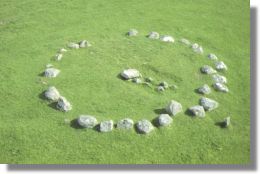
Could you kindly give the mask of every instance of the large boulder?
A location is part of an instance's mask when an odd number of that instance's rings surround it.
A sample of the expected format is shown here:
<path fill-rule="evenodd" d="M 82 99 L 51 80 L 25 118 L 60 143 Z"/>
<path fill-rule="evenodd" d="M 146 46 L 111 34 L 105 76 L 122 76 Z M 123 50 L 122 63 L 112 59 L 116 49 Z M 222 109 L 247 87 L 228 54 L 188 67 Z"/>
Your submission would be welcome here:
<path fill-rule="evenodd" d="M 212 79 L 213 79 L 215 83 L 219 83 L 226 84 L 227 82 L 227 81 L 226 77 L 223 76 L 218 74 L 214 74 L 212 77 Z"/>
<path fill-rule="evenodd" d="M 203 65 L 205 66 L 202 66 L 200 70 L 201 70 L 202 73 L 208 74 L 212 74 L 216 73 L 216 69 L 215 71 L 211 66 L 207 65 Z"/>
<path fill-rule="evenodd" d="M 44 72 L 44 76 L 49 78 L 53 78 L 57 76 L 60 72 L 60 70 L 53 68 L 47 68 Z"/>
<path fill-rule="evenodd" d="M 57 107 L 59 110 L 66 112 L 70 111 L 72 109 L 72 105 L 70 103 L 66 98 L 61 96 L 58 100 Z"/>
<path fill-rule="evenodd" d="M 158 125 L 161 126 L 167 126 L 171 124 L 173 120 L 168 114 L 160 114 L 157 119 L 158 121 Z"/>
<path fill-rule="evenodd" d="M 182 111 L 182 106 L 179 102 L 172 100 L 168 103 L 168 104 L 165 109 L 168 114 L 174 116 L 180 112 Z"/>
<path fill-rule="evenodd" d="M 127 34 L 129 36 L 137 36 L 138 35 L 138 31 L 135 29 L 130 29 Z"/>
<path fill-rule="evenodd" d="M 199 105 L 195 105 L 197 106 L 193 106 L 189 108 L 189 111 L 195 116 L 201 117 L 205 117 L 205 111 L 203 107 Z"/>
<path fill-rule="evenodd" d="M 228 91 L 229 93 L 229 90 L 227 86 L 221 83 L 217 83 L 213 84 L 213 87 L 218 91 L 227 93 Z"/>
<path fill-rule="evenodd" d="M 122 71 L 120 75 L 125 79 L 128 79 L 126 80 L 131 79 L 141 77 L 141 75 L 139 71 L 135 69 L 127 69 L 123 71 L 123 73 Z"/>
<path fill-rule="evenodd" d="M 152 33 L 151 31 L 147 37 L 151 39 L 159 39 L 159 34 L 160 33 L 156 32 L 153 31 Z"/>
<path fill-rule="evenodd" d="M 215 109 L 218 108 L 219 105 L 218 102 L 217 102 L 214 100 L 204 97 L 200 99 L 200 105 L 204 107 L 203 108 L 206 110 L 204 111 L 210 111 Z"/>
<path fill-rule="evenodd" d="M 210 87 L 206 84 L 203 85 L 203 86 L 197 89 L 199 93 L 203 94 L 207 94 L 211 93 L 211 91 Z"/>
<path fill-rule="evenodd" d="M 117 124 L 117 128 L 119 129 L 123 129 L 127 130 L 132 129 L 134 124 L 133 120 L 129 118 L 127 118 L 120 120 Z"/>
<path fill-rule="evenodd" d="M 174 38 L 172 36 L 166 35 L 164 35 L 160 37 L 160 40 L 164 42 L 174 43 Z"/>
<path fill-rule="evenodd" d="M 100 132 L 109 132 L 113 130 L 113 127 L 114 125 L 112 120 L 108 120 L 106 121 L 102 121 L 100 124 Z"/>
<path fill-rule="evenodd" d="M 46 90 L 44 94 L 46 98 L 52 101 L 56 101 L 60 98 L 60 94 L 57 89 L 53 86 L 50 87 Z"/>
<path fill-rule="evenodd" d="M 215 65 L 216 69 L 219 71 L 223 71 L 227 70 L 227 67 L 223 61 L 218 61 L 220 62 L 216 62 Z"/>
<path fill-rule="evenodd" d="M 87 128 L 94 128 L 98 123 L 97 119 L 95 117 L 88 115 L 80 115 L 77 120 L 78 124 L 82 127 Z"/>
<path fill-rule="evenodd" d="M 143 119 L 137 122 L 136 127 L 139 133 L 147 134 L 151 132 L 153 129 L 154 131 L 154 128 L 151 122 L 147 120 Z"/>

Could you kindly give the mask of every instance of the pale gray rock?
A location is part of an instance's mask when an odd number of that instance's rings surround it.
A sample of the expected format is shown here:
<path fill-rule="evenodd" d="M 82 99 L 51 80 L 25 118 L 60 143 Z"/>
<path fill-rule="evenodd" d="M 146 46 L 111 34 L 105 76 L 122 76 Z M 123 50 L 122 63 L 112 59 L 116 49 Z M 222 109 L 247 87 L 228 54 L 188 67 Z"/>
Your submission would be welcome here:
<path fill-rule="evenodd" d="M 124 79 L 128 79 L 126 80 L 131 79 L 141 77 L 141 75 L 139 71 L 135 69 L 128 69 L 124 70 L 122 73 L 121 71 L 121 75 Z"/>
<path fill-rule="evenodd" d="M 210 111 L 215 109 L 218 108 L 219 105 L 218 102 L 217 102 L 214 100 L 204 97 L 200 99 L 200 105 L 203 106 L 204 110 L 206 111 Z"/>
<path fill-rule="evenodd" d="M 201 46 L 196 43 L 195 42 L 192 46 L 193 51 L 200 54 L 203 54 L 204 51 L 203 50 L 202 46 Z"/>
<path fill-rule="evenodd" d="M 102 121 L 100 124 L 100 132 L 109 132 L 113 130 L 113 125 L 114 125 L 112 120 L 108 120 L 106 121 Z"/>
<path fill-rule="evenodd" d="M 137 36 L 138 35 L 138 31 L 135 29 L 130 29 L 127 34 L 129 36 Z"/>
<path fill-rule="evenodd" d="M 228 91 L 229 93 L 229 90 L 227 86 L 222 83 L 217 83 L 213 84 L 213 87 L 218 91 L 227 93 Z"/>
<path fill-rule="evenodd" d="M 198 92 L 202 94 L 207 94 L 211 93 L 211 91 L 210 87 L 206 84 L 205 83 L 202 87 L 198 88 Z"/>
<path fill-rule="evenodd" d="M 199 48 L 199 44 L 195 43 L 194 44 L 193 43 L 191 47 L 193 48 L 191 49 L 198 49 Z"/>
<path fill-rule="evenodd" d="M 231 122 L 231 118 L 230 117 L 226 117 L 224 120 L 224 127 L 229 127 L 229 126 Z"/>
<path fill-rule="evenodd" d="M 63 55 L 60 53 L 56 55 L 55 58 L 58 62 L 59 61 L 62 59 Z"/>
<path fill-rule="evenodd" d="M 59 53 L 64 53 L 68 51 L 64 48 L 61 48 L 59 51 Z"/>
<path fill-rule="evenodd" d="M 82 127 L 86 128 L 90 128 L 90 129 L 95 127 L 98 123 L 97 119 L 93 116 L 87 115 L 80 115 L 77 120 L 78 124 Z"/>
<path fill-rule="evenodd" d="M 74 49 L 79 49 L 79 44 L 75 43 L 69 43 L 68 46 L 69 48 Z"/>
<path fill-rule="evenodd" d="M 148 38 L 153 39 L 159 39 L 159 37 L 160 37 L 158 32 L 153 32 L 155 31 L 149 33 Z"/>
<path fill-rule="evenodd" d="M 169 88 L 169 86 L 167 82 L 163 81 L 164 82 L 160 82 L 159 85 L 160 86 L 164 87 L 165 89 Z"/>
<path fill-rule="evenodd" d="M 208 55 L 208 58 L 211 60 L 218 60 L 217 56 L 215 54 L 211 53 Z"/>
<path fill-rule="evenodd" d="M 190 44 L 191 46 L 191 42 L 188 40 L 184 38 L 183 38 L 179 41 L 182 43 L 189 46 Z"/>
<path fill-rule="evenodd" d="M 91 45 L 87 40 L 83 40 L 79 42 L 79 47 L 82 48 L 86 47 L 90 47 Z"/>
<path fill-rule="evenodd" d="M 56 107 L 60 110 L 66 112 L 70 111 L 72 108 L 72 106 L 69 102 L 65 97 L 60 96 L 60 98 L 58 100 L 57 106 Z"/>
<path fill-rule="evenodd" d="M 53 86 L 50 87 L 46 90 L 44 94 L 46 98 L 52 101 L 56 101 L 60 98 L 60 94 L 58 90 Z"/>
<path fill-rule="evenodd" d="M 151 122 L 147 120 L 143 119 L 139 121 L 138 121 L 136 125 L 138 132 L 145 134 L 147 134 L 151 132 L 153 129 L 154 131 L 154 128 Z"/>
<path fill-rule="evenodd" d="M 45 77 L 52 78 L 56 77 L 60 72 L 60 70 L 53 68 L 47 68 L 44 72 Z"/>
<path fill-rule="evenodd" d="M 205 117 L 205 111 L 203 107 L 199 105 L 195 105 L 197 106 L 193 106 L 189 108 L 189 111 L 195 116 L 202 117 L 200 118 Z"/>
<path fill-rule="evenodd" d="M 174 116 L 180 112 L 182 111 L 182 106 L 179 102 L 172 100 L 168 103 L 168 104 L 165 109 L 168 114 Z"/>
<path fill-rule="evenodd" d="M 227 67 L 223 61 L 218 61 L 220 62 L 216 62 L 215 65 L 216 69 L 219 71 L 223 71 L 227 70 Z"/>
<path fill-rule="evenodd" d="M 133 120 L 129 118 L 127 118 L 120 120 L 117 124 L 117 128 L 119 129 L 123 129 L 128 130 L 132 129 L 134 124 Z"/>
<path fill-rule="evenodd" d="M 158 119 L 158 122 L 159 126 L 167 126 L 171 124 L 173 120 L 168 114 L 160 114 L 157 119 Z"/>
<path fill-rule="evenodd" d="M 212 77 L 212 79 L 213 79 L 215 83 L 219 83 L 226 84 L 227 82 L 227 81 L 226 77 L 223 76 L 218 74 L 214 74 Z"/>
<path fill-rule="evenodd" d="M 164 42 L 174 43 L 174 38 L 172 36 L 166 35 L 164 35 L 160 37 L 160 40 Z"/>
<path fill-rule="evenodd" d="M 207 65 L 203 65 L 205 66 L 202 66 L 200 70 L 201 70 L 202 73 L 208 74 L 212 74 L 216 73 L 216 69 L 215 71 L 211 66 Z"/>
<path fill-rule="evenodd" d="M 162 86 L 158 86 L 157 89 L 157 91 L 162 92 L 166 89 Z"/>
<path fill-rule="evenodd" d="M 139 78 L 135 78 L 134 77 L 133 82 L 137 84 L 141 84 L 142 82 L 143 81 Z"/>

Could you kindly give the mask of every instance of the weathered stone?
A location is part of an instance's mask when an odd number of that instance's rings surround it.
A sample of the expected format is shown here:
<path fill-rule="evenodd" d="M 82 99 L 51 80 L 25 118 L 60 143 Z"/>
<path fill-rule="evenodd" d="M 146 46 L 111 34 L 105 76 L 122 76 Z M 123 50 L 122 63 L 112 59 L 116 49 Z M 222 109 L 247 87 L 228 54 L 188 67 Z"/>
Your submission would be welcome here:
<path fill-rule="evenodd" d="M 225 84 L 227 83 L 227 81 L 226 77 L 222 76 L 218 74 L 214 74 L 212 77 L 212 79 L 215 81 L 213 82 Z"/>
<path fill-rule="evenodd" d="M 215 65 L 215 66 L 218 71 L 225 70 L 223 71 L 227 70 L 227 67 L 223 61 L 218 61 L 220 62 L 216 62 Z"/>
<path fill-rule="evenodd" d="M 79 47 L 82 48 L 86 47 L 90 47 L 91 45 L 88 41 L 84 40 L 83 40 L 79 42 Z"/>
<path fill-rule="evenodd" d="M 169 86 L 167 82 L 163 81 L 164 82 L 159 83 L 159 86 L 161 86 L 165 88 L 165 89 L 169 88 Z"/>
<path fill-rule="evenodd" d="M 106 121 L 102 121 L 100 124 L 100 132 L 109 132 L 113 130 L 113 125 L 114 127 L 113 122 L 112 120 L 108 120 Z"/>
<path fill-rule="evenodd" d="M 82 127 L 87 128 L 94 128 L 98 123 L 97 119 L 95 117 L 88 115 L 80 115 L 77 120 L 78 124 Z"/>
<path fill-rule="evenodd" d="M 193 106 L 189 108 L 189 111 L 195 116 L 201 117 L 205 117 L 205 112 L 203 107 L 199 105 L 195 105 L 197 106 Z"/>
<path fill-rule="evenodd" d="M 157 32 L 152 31 L 154 32 L 150 32 L 148 36 L 148 38 L 153 39 L 159 39 L 159 33 Z"/>
<path fill-rule="evenodd" d="M 141 77 L 141 75 L 139 71 L 135 69 L 128 69 L 124 70 L 122 73 L 121 71 L 121 76 L 126 79 L 131 79 Z"/>
<path fill-rule="evenodd" d="M 171 124 L 173 120 L 168 114 L 160 114 L 158 117 L 158 122 L 159 126 L 167 126 Z"/>
<path fill-rule="evenodd" d="M 52 78 L 56 77 L 60 72 L 60 70 L 53 68 L 47 68 L 44 72 L 45 77 Z"/>
<path fill-rule="evenodd" d="M 138 31 L 135 29 L 130 29 L 127 34 L 129 36 L 137 36 L 138 35 Z"/>
<path fill-rule="evenodd" d="M 179 41 L 182 43 L 189 46 L 190 45 L 191 45 L 190 41 L 184 38 L 183 38 Z"/>
<path fill-rule="evenodd" d="M 142 83 L 142 80 L 139 78 L 135 78 L 134 77 L 133 82 L 138 84 Z"/>
<path fill-rule="evenodd" d="M 136 125 L 137 129 L 139 133 L 147 134 L 151 132 L 153 129 L 154 131 L 154 128 L 151 122 L 147 120 L 143 119 L 143 120 L 138 121 Z"/>
<path fill-rule="evenodd" d="M 204 107 L 203 108 L 206 110 L 204 111 L 210 111 L 217 108 L 219 106 L 218 102 L 215 101 L 211 99 L 204 97 L 200 99 L 200 105 Z"/>
<path fill-rule="evenodd" d="M 223 124 L 224 122 L 224 127 L 228 127 L 230 125 L 231 121 L 229 120 L 232 118 L 229 117 L 227 117 L 225 118 Z"/>
<path fill-rule="evenodd" d="M 198 88 L 198 92 L 202 94 L 207 94 L 211 93 L 211 91 L 210 87 L 206 84 L 205 83 L 202 87 Z"/>
<path fill-rule="evenodd" d="M 72 105 L 69 103 L 65 97 L 60 96 L 59 100 L 58 98 L 57 108 L 61 110 L 62 111 L 67 112 L 71 110 L 72 109 Z"/>
<path fill-rule="evenodd" d="M 202 67 L 200 68 L 202 69 L 200 69 L 202 73 L 208 74 L 212 74 L 216 73 L 216 69 L 215 71 L 211 66 L 205 65 Z"/>
<path fill-rule="evenodd" d="M 221 83 L 217 83 L 213 84 L 213 87 L 218 91 L 227 93 L 228 91 L 229 93 L 229 90 L 227 86 Z"/>
<path fill-rule="evenodd" d="M 56 55 L 55 58 L 58 62 L 59 61 L 62 59 L 63 55 L 59 53 L 59 54 Z"/>
<path fill-rule="evenodd" d="M 70 43 L 69 42 L 68 47 L 74 49 L 79 49 L 79 44 L 75 43 Z"/>
<path fill-rule="evenodd" d="M 57 101 L 60 97 L 60 94 L 57 89 L 53 86 L 50 87 L 46 90 L 44 94 L 46 98 L 53 101 Z"/>
<path fill-rule="evenodd" d="M 157 89 L 157 91 L 161 92 L 165 90 L 166 89 L 162 86 L 158 86 Z"/>
<path fill-rule="evenodd" d="M 174 43 L 174 38 L 172 36 L 164 35 L 165 36 L 161 36 L 160 39 L 161 41 L 165 42 Z"/>
<path fill-rule="evenodd" d="M 211 60 L 218 60 L 217 56 L 215 54 L 211 53 L 208 55 L 208 58 Z"/>
<path fill-rule="evenodd" d="M 121 120 L 117 123 L 117 128 L 119 129 L 123 129 L 128 130 L 133 128 L 134 123 L 132 119 L 126 118 Z"/>
<path fill-rule="evenodd" d="M 182 106 L 179 102 L 172 100 L 168 103 L 168 104 L 165 109 L 168 114 L 171 115 L 175 116 L 177 114 L 182 111 Z"/>

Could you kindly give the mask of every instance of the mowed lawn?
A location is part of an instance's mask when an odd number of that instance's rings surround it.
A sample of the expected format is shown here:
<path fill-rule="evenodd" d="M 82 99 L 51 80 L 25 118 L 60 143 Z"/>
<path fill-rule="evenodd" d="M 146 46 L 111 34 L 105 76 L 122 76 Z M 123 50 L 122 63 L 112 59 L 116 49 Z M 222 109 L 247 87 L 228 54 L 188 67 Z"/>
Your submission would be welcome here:
<path fill-rule="evenodd" d="M 36 163 L 49 164 L 54 163 L 85 164 L 250 164 L 250 22 L 249 0 L 195 0 L 191 1 L 167 0 L 108 0 L 80 0 L 68 1 L 54 0 L 50 1 L 32 0 L 0 0 L 0 163 Z M 133 131 L 120 131 L 116 129 L 108 133 L 101 133 L 95 130 L 78 129 L 65 122 L 65 119 L 73 120 L 81 114 L 94 115 L 100 121 L 111 119 L 115 122 L 126 117 L 132 118 L 135 122 L 141 119 L 153 120 L 172 98 L 183 105 L 183 112 L 174 117 L 173 122 L 169 127 L 157 128 L 148 135 L 141 135 Z M 230 93 L 223 93 L 212 90 L 208 97 L 219 102 L 219 108 L 206 114 L 204 119 L 194 118 L 185 113 L 188 107 L 198 104 L 202 96 L 193 91 L 204 84 L 213 85 L 212 76 L 200 74 L 199 68 L 203 65 L 215 65 L 207 57 L 207 53 L 215 53 L 228 67 L 228 71 L 220 74 L 227 77 Z M 152 77 L 156 83 L 163 81 L 179 86 L 177 90 L 168 90 L 162 93 L 148 87 L 121 80 L 117 75 L 125 68 L 136 68 L 146 77 Z M 42 97 L 42 92 L 53 85 L 73 104 L 73 109 L 68 114 L 56 110 L 51 103 Z M 53 57 L 59 49 L 66 46 L 68 42 L 79 41 L 84 39 L 89 40 L 93 47 L 68 51 L 60 62 L 53 61 Z M 151 31 L 171 35 L 176 39 L 174 44 L 163 43 L 158 40 L 151 40 L 145 37 Z M 49 62 L 62 71 L 57 78 L 47 79 L 40 76 Z M 186 38 L 201 45 L 204 49 L 204 55 L 195 54 L 191 49 L 177 41 L 182 38 Z M 221 121 L 227 116 L 231 116 L 231 127 L 222 128 L 215 124 Z M 137 37 L 128 37 L 124 34 L 131 28 L 135 28 L 140 32 Z"/>

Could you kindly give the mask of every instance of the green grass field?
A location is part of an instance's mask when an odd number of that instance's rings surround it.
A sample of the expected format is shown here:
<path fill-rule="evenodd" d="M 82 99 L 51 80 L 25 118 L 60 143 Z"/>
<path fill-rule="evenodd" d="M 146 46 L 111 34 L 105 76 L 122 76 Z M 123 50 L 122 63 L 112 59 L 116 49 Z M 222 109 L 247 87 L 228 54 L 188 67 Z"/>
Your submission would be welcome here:
<path fill-rule="evenodd" d="M 0 0 L 0 120 L 0 163 L 39 163 L 43 164 L 58 163 L 81 164 L 250 164 L 250 22 L 249 0 L 195 0 L 191 1 L 167 0 L 127 0 L 88 0 L 63 1 L 59 0 L 46 1 L 34 0 Z M 98 121 L 113 119 L 115 122 L 126 117 L 132 118 L 135 122 L 143 118 L 151 120 L 157 116 L 160 109 L 164 108 L 171 99 L 179 101 L 183 106 L 184 111 L 175 117 L 170 127 L 156 129 L 148 135 L 137 134 L 134 130 L 128 132 L 115 129 L 108 133 L 101 133 L 94 130 L 78 129 L 64 123 L 64 119 L 73 120 L 81 114 L 95 115 Z M 208 97 L 218 101 L 220 105 L 218 109 L 207 113 L 204 119 L 192 118 L 184 112 L 190 106 L 197 105 L 202 95 L 193 91 L 205 83 L 212 85 L 212 77 L 200 73 L 199 68 L 206 64 L 214 66 L 213 62 L 207 59 L 207 54 L 213 52 L 230 68 L 223 74 L 228 80 L 229 94 L 213 91 Z M 153 89 L 121 80 L 117 75 L 124 69 L 129 67 L 136 68 L 146 77 L 152 76 L 156 82 L 165 81 L 178 86 L 178 90 L 168 90 L 160 94 Z M 52 84 L 73 104 L 73 109 L 67 114 L 54 109 L 50 103 L 42 98 L 42 92 Z M 58 49 L 65 47 L 68 42 L 78 41 L 86 39 L 92 43 L 93 47 L 70 51 L 64 54 L 62 61 L 58 62 L 52 60 Z M 151 31 L 172 35 L 176 41 L 173 45 L 144 37 Z M 195 54 L 191 49 L 177 42 L 183 37 L 204 47 L 204 55 Z M 49 79 L 40 76 L 49 62 L 62 71 L 57 78 Z M 214 124 L 231 115 L 231 127 L 224 129 Z M 139 32 L 138 37 L 128 37 L 124 34 L 131 28 L 136 28 Z M 48 84 L 41 84 L 45 80 Z"/>

